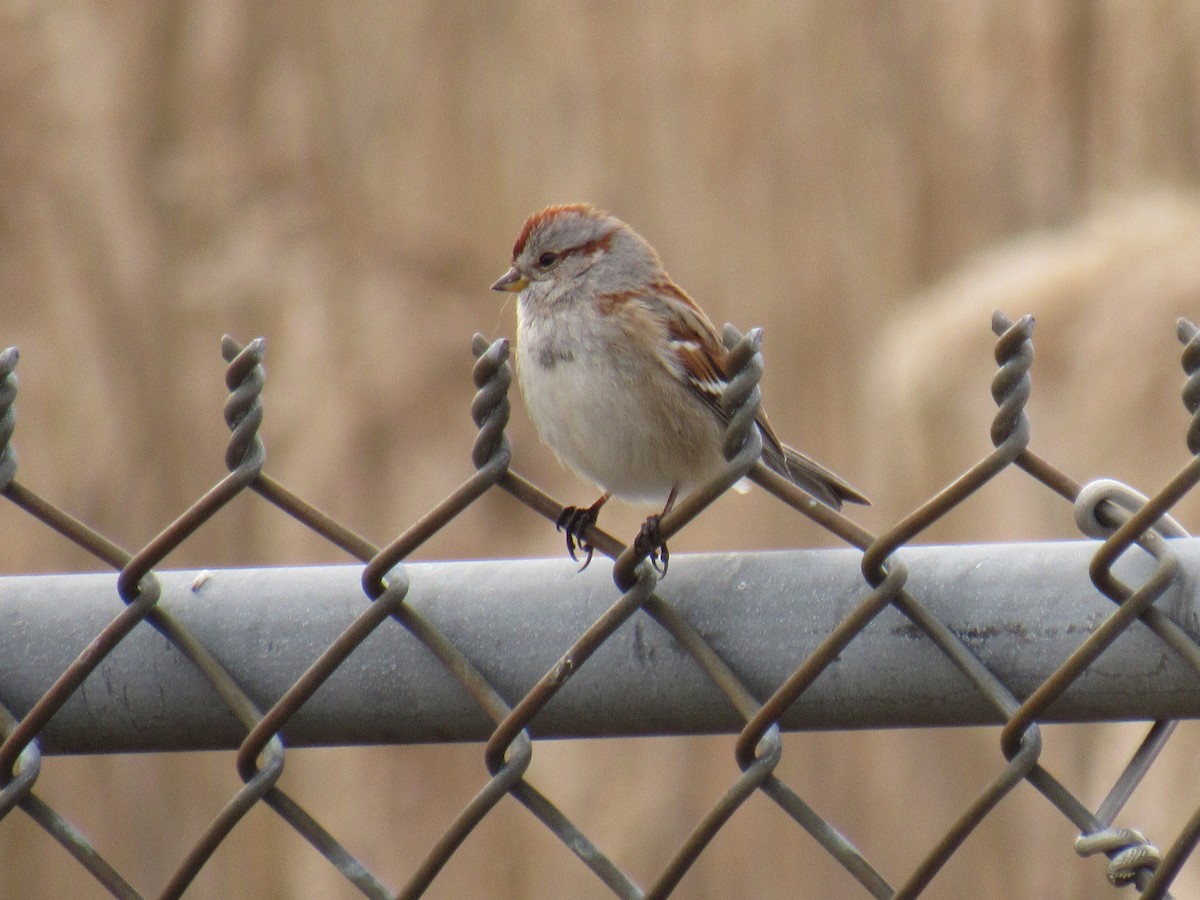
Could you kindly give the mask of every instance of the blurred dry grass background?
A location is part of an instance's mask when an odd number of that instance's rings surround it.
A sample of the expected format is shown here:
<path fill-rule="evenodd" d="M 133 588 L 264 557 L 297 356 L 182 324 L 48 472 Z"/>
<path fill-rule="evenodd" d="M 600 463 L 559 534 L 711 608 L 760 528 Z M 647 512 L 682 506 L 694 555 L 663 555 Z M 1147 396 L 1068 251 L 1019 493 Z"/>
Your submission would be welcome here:
<path fill-rule="evenodd" d="M 1175 316 L 1200 312 L 1200 2 L 736 3 L 249 3 L 5 3 L 0 19 L 0 344 L 21 346 L 18 444 L 22 480 L 129 547 L 139 546 L 223 473 L 221 333 L 268 337 L 267 471 L 380 543 L 399 532 L 469 473 L 470 335 L 511 333 L 513 311 L 488 292 L 524 215 L 547 202 L 587 199 L 618 213 L 646 235 L 715 320 L 766 328 L 766 396 L 778 431 L 864 488 L 877 504 L 860 516 L 870 528 L 892 523 L 988 449 L 991 308 L 1038 315 L 1034 447 L 1081 479 L 1108 474 L 1152 490 L 1185 459 Z M 1002 762 L 994 730 L 790 736 L 782 775 L 898 883 Z M 532 776 L 620 864 L 647 881 L 737 772 L 727 738 L 539 745 Z M 283 783 L 382 877 L 398 885 L 486 776 L 478 746 L 291 752 Z M 38 791 L 82 827 L 141 890 L 152 894 L 237 783 L 231 758 L 205 755 L 46 760 Z M 1109 897 L 1099 862 L 1073 860 L 1071 827 L 1029 788 L 1008 798 L 935 882 L 929 897 Z M 743 808 L 684 882 L 680 897 L 857 897 L 859 889 L 766 799 Z M 505 802 L 477 831 L 429 893 L 432 898 L 604 897 L 591 875 L 516 803 Z M 232 834 L 188 894 L 195 897 L 354 897 L 335 872 L 267 810 L 257 810 Z M 344 561 L 254 498 L 243 498 L 167 562 L 174 566 Z M 1012 472 L 926 537 L 944 541 L 1072 536 L 1068 509 Z M 816 545 L 829 539 L 758 494 L 727 498 L 672 545 L 675 551 Z M 562 542 L 546 524 L 499 495 L 487 498 L 422 551 L 425 557 L 560 554 Z M 100 890 L 43 834 L 18 813 L 0 823 L 0 895 L 15 897 L 100 896 Z M 1131 750 L 1138 728 L 1049 729 L 1048 762 L 1094 806 Z M 1124 820 L 1167 844 L 1198 800 L 1186 726 Z M 7 507 L 0 509 L 2 571 L 62 571 L 95 565 Z M 591 498 L 539 445 L 518 405 L 511 430 L 518 468 L 567 501 Z M 642 510 L 605 511 L 616 533 L 632 533 Z M 1200 866 L 1192 862 L 1176 896 L 1200 896 Z M 1197 497 L 1179 515 L 1197 528 Z"/>

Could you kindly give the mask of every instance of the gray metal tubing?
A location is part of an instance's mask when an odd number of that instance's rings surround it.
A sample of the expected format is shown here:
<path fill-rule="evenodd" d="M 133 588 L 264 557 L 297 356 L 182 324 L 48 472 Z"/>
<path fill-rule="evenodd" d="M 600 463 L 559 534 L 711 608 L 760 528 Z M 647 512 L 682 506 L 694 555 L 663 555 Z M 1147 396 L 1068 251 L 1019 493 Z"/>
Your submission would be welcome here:
<path fill-rule="evenodd" d="M 1097 544 L 1073 542 L 909 547 L 898 553 L 909 568 L 908 590 L 954 630 L 1019 697 L 1033 690 L 1115 607 L 1092 587 L 1086 569 Z M 678 608 L 761 699 L 769 695 L 867 592 L 854 550 L 814 550 L 675 556 L 658 593 Z M 503 696 L 514 704 L 618 595 L 600 564 L 579 575 L 568 559 L 408 564 L 411 603 L 459 646 Z M 163 606 L 204 642 L 262 709 L 271 705 L 368 602 L 361 591 L 359 566 L 160 572 Z M 41 736 L 44 753 L 90 753 L 225 748 L 237 746 L 244 732 L 184 655 L 144 622 L 112 653 L 52 720 Z M 288 724 L 283 735 L 290 746 L 460 741 L 486 739 L 491 723 L 429 652 L 398 623 L 387 621 L 368 638 Z M 535 737 L 569 737 L 730 732 L 742 724 L 728 703 L 668 634 L 640 612 L 609 639 L 532 723 Z M 902 615 L 888 607 L 790 709 L 782 726 L 796 730 L 995 724 L 997 715 L 953 665 Z M 113 574 L 0 577 L 0 702 L 20 717 L 121 606 Z M 1077 722 L 1200 716 L 1200 679 L 1140 622 L 1124 634 L 1050 710 L 1050 720 Z M 1186 573 L 1158 605 L 1196 636 L 1200 540 L 1171 541 Z M 1135 548 L 1118 564 L 1117 573 L 1134 586 L 1153 570 L 1153 560 Z"/>

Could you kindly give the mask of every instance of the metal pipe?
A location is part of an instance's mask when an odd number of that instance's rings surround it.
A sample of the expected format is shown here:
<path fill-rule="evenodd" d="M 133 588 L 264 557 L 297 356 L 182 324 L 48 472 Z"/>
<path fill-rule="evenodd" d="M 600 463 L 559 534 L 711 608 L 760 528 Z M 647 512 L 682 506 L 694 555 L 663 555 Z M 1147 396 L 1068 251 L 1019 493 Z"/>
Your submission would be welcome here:
<path fill-rule="evenodd" d="M 1019 698 L 1028 695 L 1115 607 L 1090 584 L 1087 567 L 1097 543 L 1064 542 L 910 547 L 897 553 L 909 568 L 908 590 L 956 633 Z M 691 622 L 759 698 L 766 698 L 867 592 L 853 549 L 676 556 L 657 591 Z M 409 563 L 410 602 L 457 645 L 510 703 L 514 703 L 619 595 L 600 565 L 580 574 L 568 560 Z M 160 572 L 163 606 L 201 640 L 259 705 L 268 708 L 369 602 L 360 587 L 361 566 Z M 92 753 L 233 748 L 245 732 L 184 655 L 145 622 L 120 643 L 47 726 L 40 737 L 46 753 Z M 289 746 L 484 740 L 492 723 L 430 653 L 397 622 L 387 621 L 368 638 L 285 726 Z M 533 721 L 535 737 L 574 737 L 731 732 L 742 724 L 730 705 L 668 634 L 640 612 L 616 632 Z M 790 730 L 944 726 L 998 723 L 994 710 L 918 629 L 889 607 L 864 630 L 788 711 L 781 725 Z M 20 717 L 121 606 L 115 573 L 0 577 L 0 703 Z M 1140 622 L 1125 632 L 1048 711 L 1048 720 L 1066 722 L 1200 717 L 1200 679 Z M 1200 539 L 1171 540 L 1186 572 L 1158 604 L 1194 637 L 1200 633 Z M 1138 585 L 1154 568 L 1153 560 L 1136 549 L 1118 563 L 1118 575 Z"/>

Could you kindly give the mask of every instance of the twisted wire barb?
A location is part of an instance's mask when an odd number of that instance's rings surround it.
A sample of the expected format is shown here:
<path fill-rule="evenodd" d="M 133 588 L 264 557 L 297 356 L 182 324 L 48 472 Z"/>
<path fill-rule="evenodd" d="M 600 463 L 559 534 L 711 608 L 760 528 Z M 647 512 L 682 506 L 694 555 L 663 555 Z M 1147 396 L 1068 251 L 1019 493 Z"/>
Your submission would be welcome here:
<path fill-rule="evenodd" d="M 15 412 L 14 403 L 17 393 L 18 384 L 15 369 L 19 356 L 18 348 L 14 346 L 0 352 L 0 491 L 5 490 L 15 476 L 17 465 L 16 451 L 11 442 L 15 427 Z"/>
<path fill-rule="evenodd" d="M 512 382 L 512 371 L 509 362 L 509 342 L 503 338 L 489 344 L 483 334 L 476 334 L 471 345 L 477 360 L 472 373 L 477 392 L 471 403 L 471 416 L 479 431 L 472 449 L 472 460 L 477 469 L 483 469 L 496 459 L 503 458 L 506 464 L 511 457 L 511 450 L 505 431 L 510 417 L 511 409 L 508 392 Z"/>
<path fill-rule="evenodd" d="M 261 471 L 265 458 L 265 450 L 258 433 L 264 417 L 261 395 L 265 384 L 265 370 L 262 363 L 265 352 L 265 338 L 258 337 L 242 349 L 230 335 L 222 337 L 221 352 L 227 363 L 225 382 L 230 393 L 224 408 L 224 418 L 232 433 L 225 456 L 227 468 L 234 470 L 244 466 L 251 466 Z"/>
<path fill-rule="evenodd" d="M 999 367 L 992 383 L 992 393 L 998 409 L 991 428 L 991 439 L 996 447 L 1013 441 L 1026 449 L 1031 435 L 1031 428 L 1025 409 L 1032 390 L 1031 369 L 1034 357 L 1033 344 L 1031 339 L 1034 321 L 1032 316 L 1026 315 L 1014 325 L 1002 311 L 996 310 L 993 314 L 992 327 L 998 338 L 994 350 L 994 358 Z"/>
<path fill-rule="evenodd" d="M 764 369 L 764 362 L 761 352 L 762 328 L 753 328 L 743 337 L 732 324 L 726 324 L 722 336 L 728 352 L 726 361 L 728 380 L 720 399 L 721 407 L 729 417 L 724 433 L 722 450 L 727 460 L 732 461 L 746 447 L 756 458 L 761 452 L 761 436 L 756 425 L 761 408 L 761 393 L 759 385 Z"/>
<path fill-rule="evenodd" d="M 1177 324 L 1177 334 L 1179 339 L 1185 346 L 1181 361 L 1184 371 L 1188 377 L 1182 392 L 1183 404 L 1192 417 L 1186 434 L 1187 446 L 1194 455 L 1200 455 L 1200 329 L 1188 319 L 1180 318 Z"/>

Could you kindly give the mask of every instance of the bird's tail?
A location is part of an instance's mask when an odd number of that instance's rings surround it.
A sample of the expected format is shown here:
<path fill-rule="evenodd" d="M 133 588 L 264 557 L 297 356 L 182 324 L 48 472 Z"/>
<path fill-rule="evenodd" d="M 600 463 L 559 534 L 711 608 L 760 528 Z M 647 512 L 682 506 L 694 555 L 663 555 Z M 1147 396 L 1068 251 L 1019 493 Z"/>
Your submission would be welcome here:
<path fill-rule="evenodd" d="M 784 474 L 794 483 L 834 509 L 841 509 L 843 502 L 869 505 L 870 501 L 842 478 L 794 448 L 784 444 L 783 449 L 788 471 Z"/>

